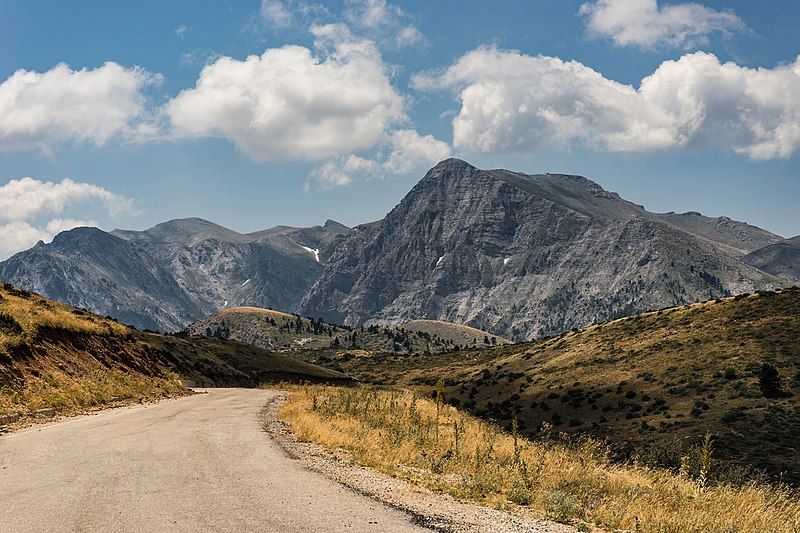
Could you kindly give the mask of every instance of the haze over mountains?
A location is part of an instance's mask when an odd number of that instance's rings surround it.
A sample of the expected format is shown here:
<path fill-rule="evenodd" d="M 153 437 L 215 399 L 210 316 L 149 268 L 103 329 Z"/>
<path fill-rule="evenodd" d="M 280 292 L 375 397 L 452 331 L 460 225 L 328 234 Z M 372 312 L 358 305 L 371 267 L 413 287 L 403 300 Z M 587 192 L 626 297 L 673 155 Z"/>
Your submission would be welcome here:
<path fill-rule="evenodd" d="M 695 213 L 653 214 L 582 177 L 556 174 L 528 175 L 502 170 L 480 170 L 458 159 L 448 159 L 435 166 L 384 219 L 351 229 L 332 221 L 313 228 L 279 227 L 244 235 L 200 219 L 172 220 L 145 231 L 105 231 L 84 227 L 59 234 L 50 245 L 41 243 L 0 264 L 0 279 L 100 314 L 107 314 L 139 327 L 173 331 L 228 306 L 258 306 L 323 318 L 326 322 L 359 325 L 365 323 L 395 324 L 416 319 L 434 319 L 466 324 L 512 339 L 529 339 L 631 313 L 791 284 L 793 280 L 786 272 L 756 261 L 754 257 L 788 241 L 768 231 L 724 217 L 711 218 Z"/>

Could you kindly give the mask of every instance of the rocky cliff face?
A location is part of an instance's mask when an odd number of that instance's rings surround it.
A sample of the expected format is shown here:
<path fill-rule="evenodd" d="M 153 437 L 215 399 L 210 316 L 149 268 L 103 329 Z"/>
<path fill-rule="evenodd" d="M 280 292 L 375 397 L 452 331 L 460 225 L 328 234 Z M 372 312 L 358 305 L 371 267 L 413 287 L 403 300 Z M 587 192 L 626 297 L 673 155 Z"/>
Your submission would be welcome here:
<path fill-rule="evenodd" d="M 323 270 L 322 253 L 314 251 L 332 242 L 348 229 L 333 222 L 314 228 L 282 228 L 249 235 L 241 234 L 200 219 L 184 219 L 164 223 L 142 232 L 117 230 L 109 234 L 95 228 L 78 228 L 58 235 L 51 244 L 40 244 L 0 264 L 0 278 L 48 297 L 113 317 L 140 328 L 174 330 L 230 305 L 254 305 L 295 311 L 298 303 Z"/>
<path fill-rule="evenodd" d="M 420 317 L 462 323 L 515 339 L 529 339 L 631 313 L 781 285 L 781 281 L 748 265 L 722 250 L 753 237 L 737 238 L 710 219 L 693 221 L 691 232 L 681 227 L 682 219 L 650 213 L 582 177 L 550 174 L 530 176 L 501 170 L 483 171 L 455 158 L 436 165 L 383 220 L 356 228 L 336 247 L 322 276 L 301 303 L 300 312 L 351 325 L 367 322 L 394 323 Z M 767 240 L 780 238 L 754 228 L 752 232 Z M 735 223 L 736 232 L 747 225 Z"/>

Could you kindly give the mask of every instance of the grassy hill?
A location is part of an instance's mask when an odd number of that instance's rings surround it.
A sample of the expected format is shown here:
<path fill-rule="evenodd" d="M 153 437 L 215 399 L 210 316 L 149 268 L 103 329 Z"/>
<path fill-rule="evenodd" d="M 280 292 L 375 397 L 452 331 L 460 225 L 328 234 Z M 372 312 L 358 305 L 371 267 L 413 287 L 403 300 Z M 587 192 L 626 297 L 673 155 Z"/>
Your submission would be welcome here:
<path fill-rule="evenodd" d="M 465 347 L 504 344 L 511 344 L 512 340 L 497 336 L 479 329 L 460 324 L 436 320 L 421 320 L 415 320 L 402 324 L 401 328 L 413 332 L 423 332 Z"/>
<path fill-rule="evenodd" d="M 349 378 L 337 372 L 251 346 L 218 339 L 184 338 L 139 332 L 106 318 L 47 299 L 1 282 L 0 287 L 0 416 L 15 415 L 27 416 L 36 410 L 53 408 L 65 413 L 118 401 L 153 398 L 186 392 L 183 379 L 202 385 L 230 385 L 253 386 L 266 381 L 348 382 Z"/>
<path fill-rule="evenodd" d="M 800 456 L 797 438 L 800 431 L 800 291 L 796 288 L 699 303 L 626 318 L 534 342 L 414 358 L 389 354 L 332 361 L 355 378 L 377 383 L 415 386 L 429 393 L 442 378 L 446 401 L 509 427 L 516 417 L 523 432 L 532 435 L 551 425 L 558 433 L 589 434 L 610 440 L 616 453 L 625 457 L 635 456 L 645 463 L 696 469 L 700 441 L 707 431 L 713 436 L 719 476 L 747 475 L 738 467 L 753 467 L 795 484 L 800 482 Z"/>
<path fill-rule="evenodd" d="M 246 307 L 237 307 L 222 310 L 189 326 L 185 331 L 191 335 L 234 340 L 271 350 L 292 351 L 326 350 L 333 349 L 375 352 L 420 353 L 444 353 L 468 346 L 485 346 L 494 344 L 505 344 L 511 342 L 480 330 L 461 325 L 438 321 L 419 320 L 397 327 L 381 326 L 377 325 L 353 328 L 324 322 L 319 320 L 262 308 Z"/>

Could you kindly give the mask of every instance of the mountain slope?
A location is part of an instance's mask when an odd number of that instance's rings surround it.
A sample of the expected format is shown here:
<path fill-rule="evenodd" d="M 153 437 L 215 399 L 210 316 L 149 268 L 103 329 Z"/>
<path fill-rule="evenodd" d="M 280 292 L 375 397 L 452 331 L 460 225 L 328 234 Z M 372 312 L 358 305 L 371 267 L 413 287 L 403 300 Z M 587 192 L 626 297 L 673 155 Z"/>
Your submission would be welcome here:
<path fill-rule="evenodd" d="M 116 322 L 2 283 L 0 287 L 0 418 L 13 413 L 25 415 L 31 409 L 51 408 L 68 411 L 125 399 L 153 398 L 168 394 L 186 392 L 178 377 L 200 384 L 212 386 L 255 386 L 267 381 L 347 382 L 352 380 L 343 374 L 292 358 L 240 343 L 218 339 L 185 338 L 138 332 Z"/>
<path fill-rule="evenodd" d="M 800 455 L 796 449 L 800 428 L 800 287 L 661 310 L 618 320 L 532 342 L 481 350 L 410 358 L 390 355 L 331 361 L 352 376 L 377 382 L 421 387 L 428 392 L 442 378 L 446 400 L 509 426 L 515 417 L 525 433 L 535 434 L 543 423 L 553 424 L 555 432 L 586 433 L 611 440 L 618 451 L 639 453 L 640 461 L 664 464 L 677 469 L 685 455 L 696 468 L 696 446 L 707 431 L 713 433 L 715 472 L 729 463 L 744 467 L 753 466 L 800 485 Z M 764 372 L 764 364 L 775 370 Z"/>
<path fill-rule="evenodd" d="M 41 244 L 0 263 L 0 278 L 55 299 L 113 317 L 137 327 L 159 330 L 175 330 L 229 305 L 247 305 L 270 306 L 293 311 L 301 298 L 322 272 L 328 246 L 349 229 L 332 221 L 313 228 L 283 228 L 250 235 L 241 234 L 204 220 L 195 218 L 169 221 L 144 231 L 116 230 L 110 234 L 95 228 L 79 228 L 59 234 L 51 244 Z"/>
<path fill-rule="evenodd" d="M 800 236 L 789 239 L 769 245 L 745 255 L 742 259 L 745 263 L 776 276 L 800 283 Z"/>
<path fill-rule="evenodd" d="M 40 243 L 28 251 L 17 254 L 0 264 L 0 279 L 59 301 L 92 310 L 100 314 L 109 315 L 140 328 L 161 329 L 201 314 L 203 310 L 185 294 L 170 272 L 144 251 L 124 240 L 95 228 L 77 228 L 56 236 L 51 244 Z"/>
<path fill-rule="evenodd" d="M 436 165 L 382 221 L 358 227 L 344 238 L 331 257 L 324 273 L 302 302 L 299 312 L 343 324 L 396 323 L 422 318 L 461 323 L 514 339 L 534 338 L 636 312 L 781 285 L 782 281 L 743 263 L 720 249 L 726 244 L 709 232 L 701 239 L 582 177 L 552 174 L 530 176 L 503 170 L 483 171 L 454 158 Z"/>

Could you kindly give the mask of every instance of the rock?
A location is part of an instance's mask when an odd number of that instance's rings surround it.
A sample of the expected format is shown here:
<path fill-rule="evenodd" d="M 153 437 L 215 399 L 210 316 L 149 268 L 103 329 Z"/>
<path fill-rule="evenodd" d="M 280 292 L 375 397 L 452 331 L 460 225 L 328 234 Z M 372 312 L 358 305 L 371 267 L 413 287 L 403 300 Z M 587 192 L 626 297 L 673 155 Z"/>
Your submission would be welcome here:
<path fill-rule="evenodd" d="M 14 414 L 0 415 L 0 426 L 5 426 L 17 422 L 20 418 L 19 414 L 13 413 Z"/>
<path fill-rule="evenodd" d="M 31 410 L 29 413 L 30 416 L 47 418 L 54 417 L 57 411 L 53 408 L 42 408 L 44 409 Z"/>

